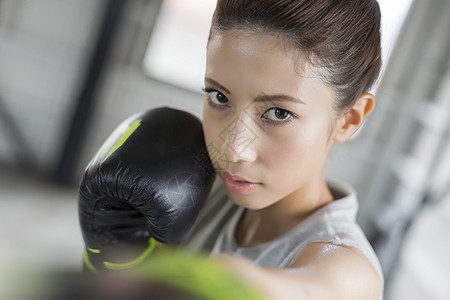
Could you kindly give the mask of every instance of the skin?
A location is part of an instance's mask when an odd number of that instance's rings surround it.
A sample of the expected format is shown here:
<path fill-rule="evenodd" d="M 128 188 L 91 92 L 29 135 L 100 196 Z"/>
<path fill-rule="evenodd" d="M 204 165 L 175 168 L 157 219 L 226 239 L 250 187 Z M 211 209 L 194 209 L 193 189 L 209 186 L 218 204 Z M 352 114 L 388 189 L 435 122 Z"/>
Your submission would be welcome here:
<path fill-rule="evenodd" d="M 362 94 L 353 106 L 341 114 L 333 110 L 335 91 L 318 78 L 314 69 L 301 54 L 273 35 L 240 30 L 213 34 L 208 44 L 207 64 L 205 76 L 205 102 L 203 112 L 203 128 L 209 153 L 220 178 L 225 171 L 259 184 L 248 195 L 228 191 L 228 195 L 236 204 L 247 208 L 236 229 L 235 238 L 241 247 L 252 247 L 270 241 L 286 232 L 314 211 L 334 199 L 326 183 L 324 167 L 327 155 L 333 143 L 346 141 L 359 127 L 374 105 L 374 97 L 370 94 Z M 324 243 L 314 243 L 301 250 L 288 269 L 262 269 L 243 259 L 229 256 L 221 258 L 228 267 L 261 291 L 270 299 L 291 299 L 293 295 L 310 299 L 378 299 L 381 289 L 381 280 L 369 262 L 356 249 Z"/>

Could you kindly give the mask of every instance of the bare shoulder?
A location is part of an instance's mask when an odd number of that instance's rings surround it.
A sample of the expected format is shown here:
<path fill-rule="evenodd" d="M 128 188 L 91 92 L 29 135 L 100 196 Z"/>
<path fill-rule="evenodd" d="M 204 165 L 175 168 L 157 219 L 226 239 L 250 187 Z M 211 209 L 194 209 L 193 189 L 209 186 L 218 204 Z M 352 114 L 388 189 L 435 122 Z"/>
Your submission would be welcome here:
<path fill-rule="evenodd" d="M 382 290 L 382 280 L 375 269 L 366 257 L 358 250 L 352 247 L 342 246 L 326 243 L 312 243 L 301 250 L 289 267 L 291 271 L 306 272 L 310 274 L 314 274 L 312 280 L 316 277 L 317 283 L 323 287 L 329 289 L 334 295 L 333 299 L 371 299 L 378 300 Z"/>

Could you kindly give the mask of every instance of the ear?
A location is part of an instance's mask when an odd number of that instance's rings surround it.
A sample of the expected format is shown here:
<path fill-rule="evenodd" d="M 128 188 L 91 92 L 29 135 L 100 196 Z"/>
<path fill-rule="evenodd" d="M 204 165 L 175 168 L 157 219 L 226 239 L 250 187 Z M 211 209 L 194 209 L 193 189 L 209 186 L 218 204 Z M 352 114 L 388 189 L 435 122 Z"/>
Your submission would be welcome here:
<path fill-rule="evenodd" d="M 350 138 L 357 130 L 362 124 L 365 118 L 370 112 L 373 108 L 375 103 L 375 99 L 373 95 L 369 93 L 365 93 L 360 95 L 352 107 L 339 117 L 336 124 L 336 129 L 334 135 L 334 141 L 339 142 L 344 142 Z"/>

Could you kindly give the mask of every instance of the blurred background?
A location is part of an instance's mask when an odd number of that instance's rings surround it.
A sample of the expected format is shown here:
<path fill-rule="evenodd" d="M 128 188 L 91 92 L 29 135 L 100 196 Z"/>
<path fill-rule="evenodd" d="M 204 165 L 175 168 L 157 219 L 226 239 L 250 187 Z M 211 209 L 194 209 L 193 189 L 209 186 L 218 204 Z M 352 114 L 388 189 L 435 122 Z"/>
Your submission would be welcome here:
<path fill-rule="evenodd" d="M 10 290 L 21 288 L 21 283 L 11 284 L 10 274 L 25 269 L 59 268 L 80 271 L 83 245 L 78 226 L 77 203 L 77 186 L 86 165 L 103 141 L 120 122 L 133 113 L 158 106 L 175 106 L 201 116 L 203 97 L 201 91 L 208 28 L 215 0 L 0 0 L 0 266 L 0 296 Z M 450 292 L 450 235 L 447 231 L 450 223 L 450 0 L 380 0 L 383 17 L 383 54 L 385 62 L 382 79 L 374 90 L 377 100 L 376 108 L 360 131 L 347 143 L 335 147 L 328 162 L 328 176 L 343 179 L 356 187 L 360 204 L 359 221 L 380 258 L 386 279 L 385 299 L 447 299 Z"/>

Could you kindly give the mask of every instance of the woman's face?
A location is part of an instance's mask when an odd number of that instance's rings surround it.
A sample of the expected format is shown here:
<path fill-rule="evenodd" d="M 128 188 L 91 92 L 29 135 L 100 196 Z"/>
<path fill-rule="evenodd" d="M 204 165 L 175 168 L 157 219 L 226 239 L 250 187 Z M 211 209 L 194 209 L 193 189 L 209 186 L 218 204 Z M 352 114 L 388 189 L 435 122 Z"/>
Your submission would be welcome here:
<path fill-rule="evenodd" d="M 331 88 L 320 81 L 302 56 L 275 36 L 241 31 L 235 31 L 224 34 L 214 34 L 209 41 L 205 79 L 205 90 L 206 94 L 203 112 L 203 127 L 209 154 L 215 168 L 227 187 L 229 196 L 236 204 L 252 209 L 262 209 L 282 200 L 299 197 L 303 191 L 317 186 L 318 181 L 323 180 L 324 165 L 328 151 L 332 143 L 332 138 L 336 116 L 333 107 L 334 92 Z"/>

